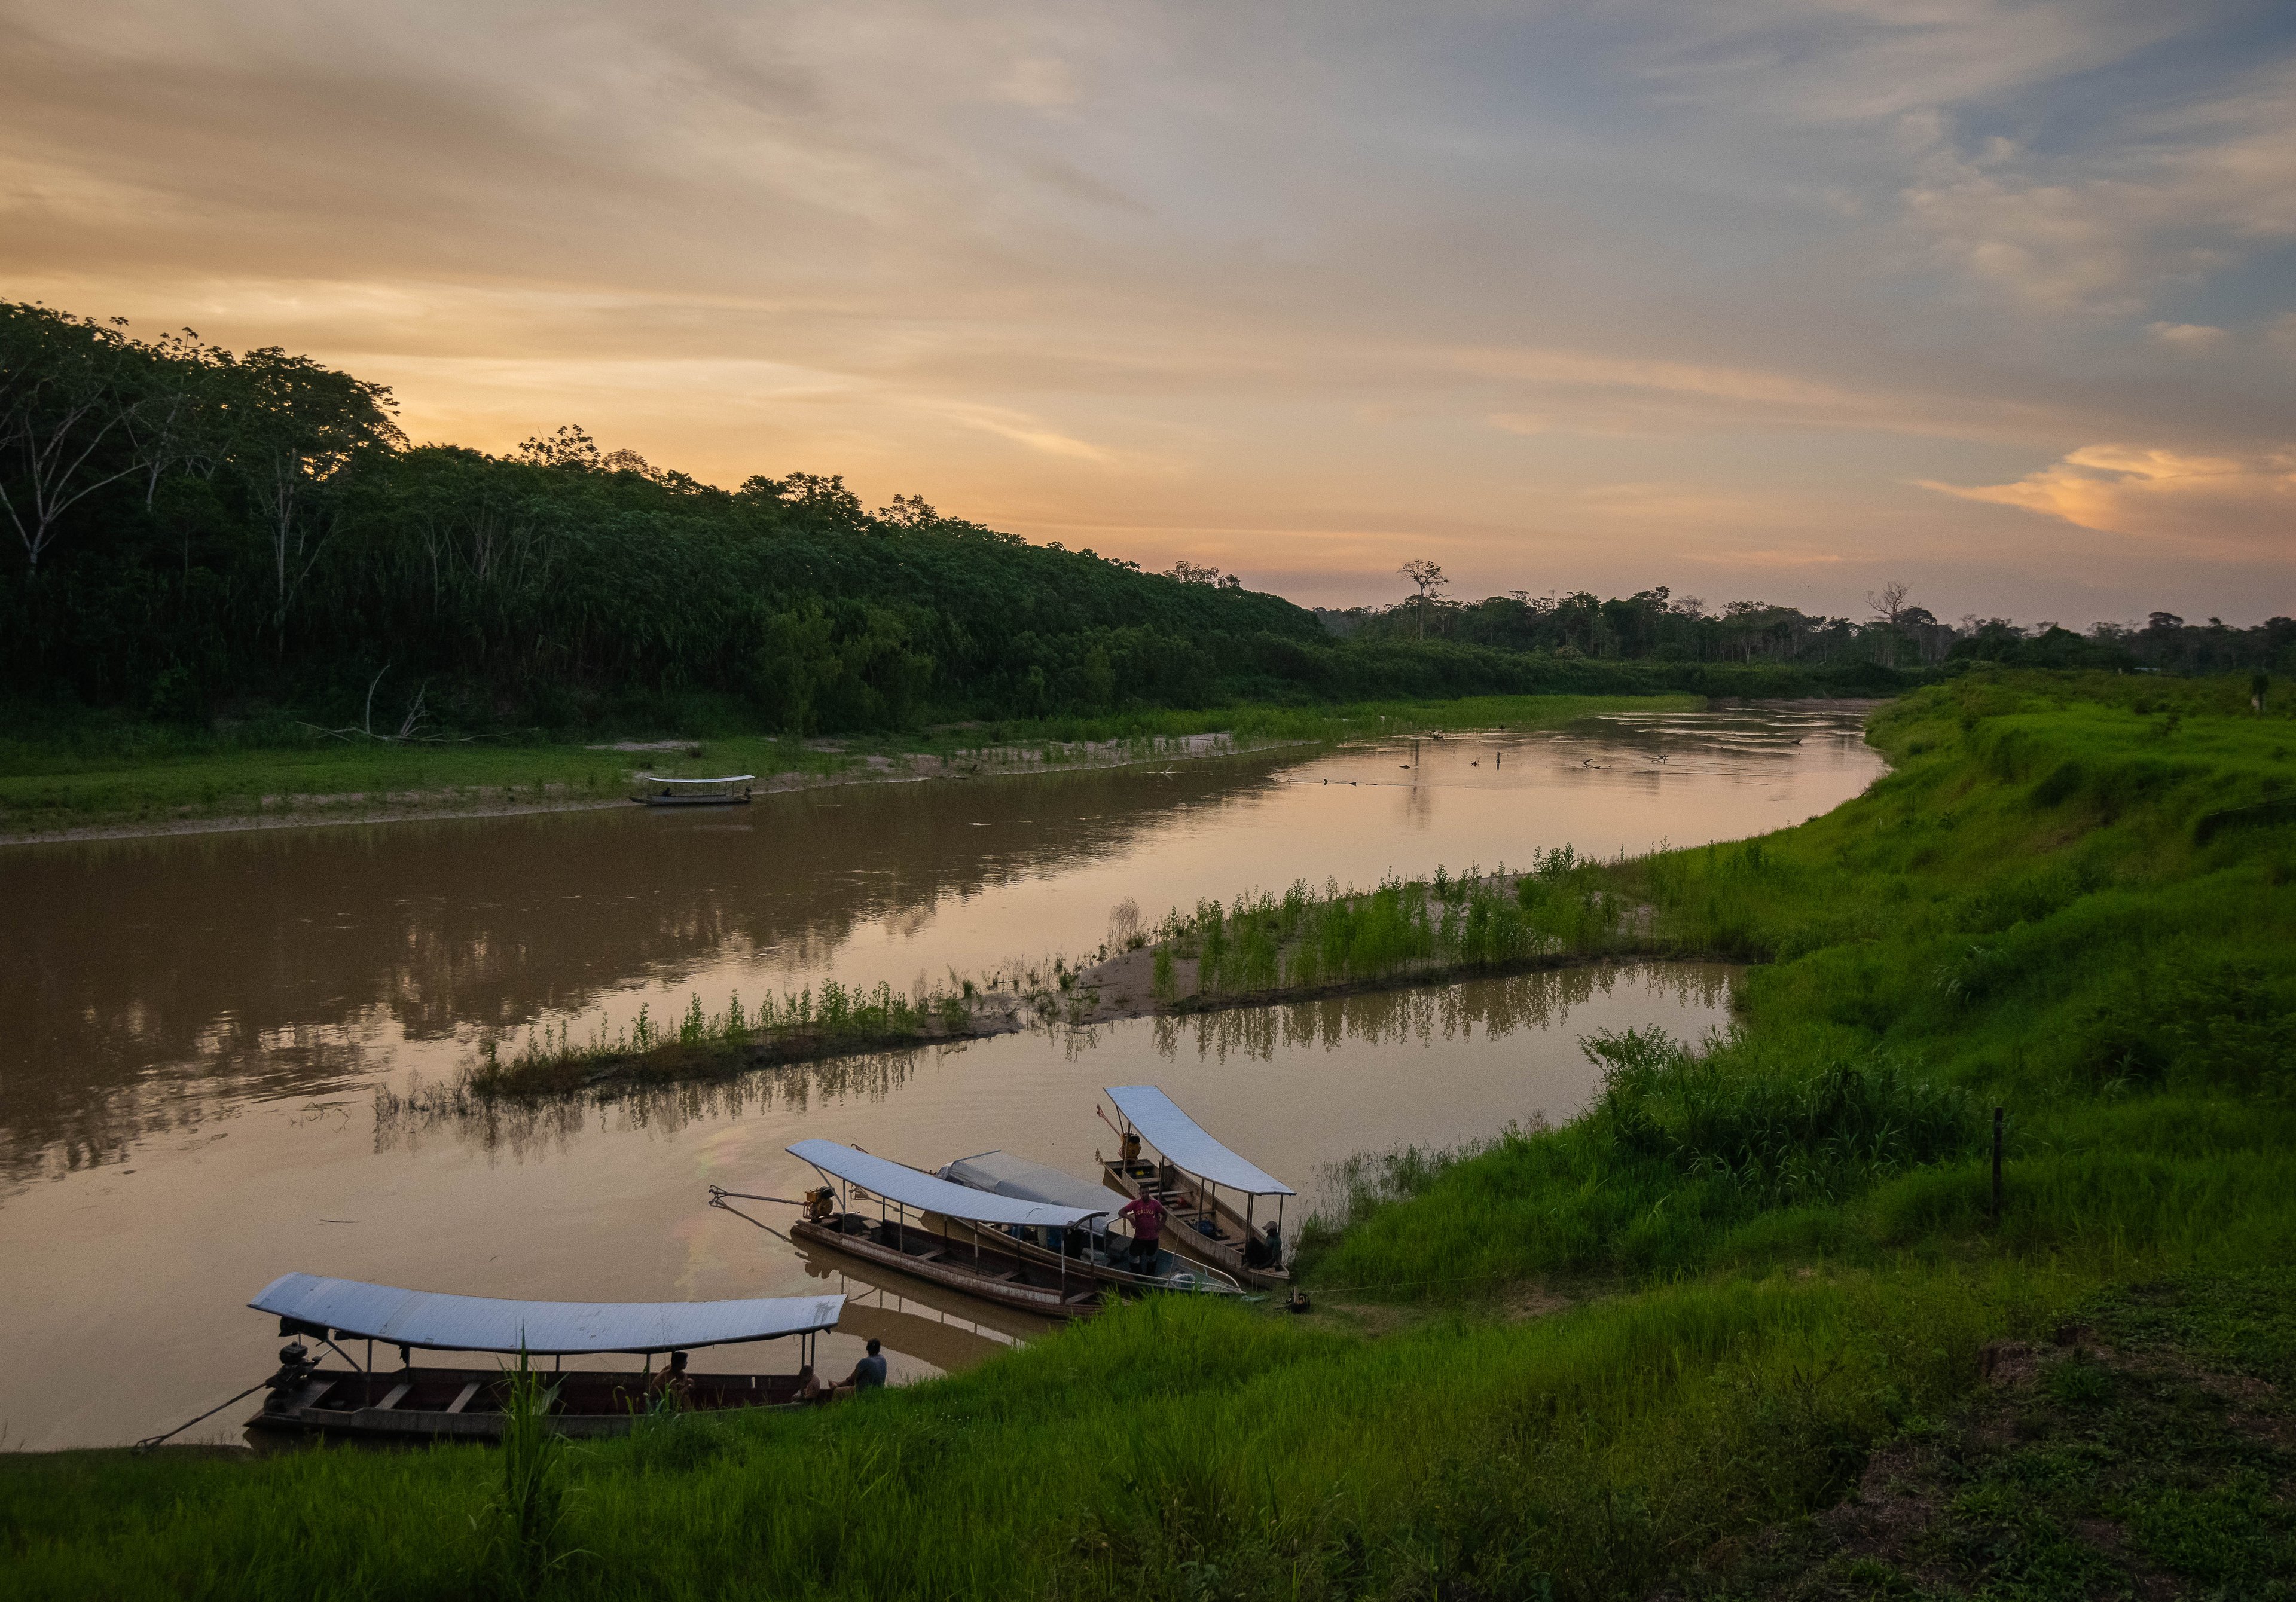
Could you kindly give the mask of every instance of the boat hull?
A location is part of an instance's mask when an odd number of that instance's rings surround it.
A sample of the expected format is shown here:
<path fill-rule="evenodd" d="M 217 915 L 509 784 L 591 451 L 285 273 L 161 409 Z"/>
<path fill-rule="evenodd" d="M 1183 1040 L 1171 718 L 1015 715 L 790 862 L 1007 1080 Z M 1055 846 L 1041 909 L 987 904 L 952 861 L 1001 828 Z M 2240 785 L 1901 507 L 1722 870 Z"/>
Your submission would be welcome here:
<path fill-rule="evenodd" d="M 424 1367 L 370 1374 L 320 1369 L 294 1391 L 274 1394 L 244 1427 L 273 1433 L 378 1441 L 499 1441 L 505 1427 L 502 1407 L 511 1371 L 501 1369 L 464 1369 Z M 575 1371 L 539 1376 L 559 1392 L 550 1419 L 556 1433 L 577 1439 L 624 1435 L 647 1410 L 645 1374 Z M 807 1376 L 690 1374 L 680 1411 L 718 1413 L 798 1404 Z"/>
<path fill-rule="evenodd" d="M 952 1235 L 937 1235 L 920 1228 L 902 1228 L 887 1238 L 889 1226 L 846 1214 L 826 1222 L 800 1219 L 790 1226 L 792 1238 L 835 1248 L 852 1255 L 1004 1306 L 1054 1318 L 1083 1318 L 1099 1311 L 1103 1283 L 1084 1265 L 1072 1265 L 1063 1283 L 1057 1266 L 1034 1261 L 995 1244 L 993 1236 L 959 1245 Z"/>

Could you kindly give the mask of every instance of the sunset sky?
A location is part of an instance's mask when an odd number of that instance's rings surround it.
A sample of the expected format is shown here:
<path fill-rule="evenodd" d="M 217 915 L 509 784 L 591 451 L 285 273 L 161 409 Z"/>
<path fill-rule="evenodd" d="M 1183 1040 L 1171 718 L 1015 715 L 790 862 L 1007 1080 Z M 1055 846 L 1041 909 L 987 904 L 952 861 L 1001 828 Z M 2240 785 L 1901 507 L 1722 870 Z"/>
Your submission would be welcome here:
<path fill-rule="evenodd" d="M 842 474 L 873 506 L 902 491 L 975 520 L 1161 568 L 1185 555 L 1312 605 L 1393 600 L 1402 559 L 1441 560 L 1457 593 L 1646 587 L 1861 614 L 1864 592 L 1900 577 L 1931 610 L 2087 623 L 2163 608 L 2245 624 L 2296 610 L 2296 5 L 1898 0 L 1321 4 L 553 4 L 0 0 L 0 294 L 245 346 L 283 344 L 394 386 L 410 436 L 503 450 L 564 421 L 717 483 L 796 470 Z"/>

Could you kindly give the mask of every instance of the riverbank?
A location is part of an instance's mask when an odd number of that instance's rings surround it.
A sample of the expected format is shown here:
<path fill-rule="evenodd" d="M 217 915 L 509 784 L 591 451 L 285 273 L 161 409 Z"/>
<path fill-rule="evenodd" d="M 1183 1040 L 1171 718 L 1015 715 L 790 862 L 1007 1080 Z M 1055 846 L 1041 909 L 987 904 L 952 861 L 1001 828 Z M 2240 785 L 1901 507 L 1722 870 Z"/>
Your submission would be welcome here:
<path fill-rule="evenodd" d="M 859 783 L 974 781 L 998 777 L 1205 759 L 1276 748 L 1458 728 L 1545 729 L 1605 712 L 1681 710 L 1702 704 L 1698 697 L 1540 695 L 1441 701 L 1382 700 L 1316 708 L 1243 704 L 1200 711 L 945 724 L 911 734 L 807 740 L 751 733 L 578 742 L 504 740 L 441 744 L 398 744 L 281 729 L 201 736 L 139 725 L 92 725 L 37 738 L 0 739 L 0 844 L 384 821 L 416 817 L 487 816 L 627 805 L 639 772 L 677 779 L 754 772 L 763 792 Z"/>
<path fill-rule="evenodd" d="M 2284 810 L 2296 722 L 2247 712 L 2243 684 L 1977 674 L 1885 708 L 1871 727 L 1893 769 L 1865 795 L 1811 822 L 1742 844 L 1529 872 L 1538 898 L 1473 874 L 1464 896 L 1393 886 L 1392 916 L 1304 895 L 1292 938 L 1255 896 L 1180 931 L 1216 977 L 1294 973 L 1302 952 L 1358 966 L 1416 938 L 1488 936 L 1504 911 L 1551 936 L 1583 913 L 1587 938 L 1672 941 L 1756 959 L 1734 1029 L 1705 1042 L 1631 1034 L 1591 1039 L 1605 1088 L 1582 1117 L 1500 1132 L 1466 1151 L 1376 1154 L 1319 1205 L 1299 1267 L 1317 1304 L 1409 1310 L 1391 1321 L 1173 1300 L 1119 1310 L 954 1377 L 802 1415 L 675 1424 L 561 1461 L 537 1542 L 504 1522 L 506 1458 L 470 1448 L 235 1461 L 82 1454 L 0 1461 L 0 1591 L 25 1595 L 307 1594 L 715 1596 L 733 1573 L 759 1593 L 858 1597 L 1507 1597 L 2266 1594 L 2291 1563 L 2291 1285 L 2276 1269 L 2296 1246 L 2296 823 Z"/>

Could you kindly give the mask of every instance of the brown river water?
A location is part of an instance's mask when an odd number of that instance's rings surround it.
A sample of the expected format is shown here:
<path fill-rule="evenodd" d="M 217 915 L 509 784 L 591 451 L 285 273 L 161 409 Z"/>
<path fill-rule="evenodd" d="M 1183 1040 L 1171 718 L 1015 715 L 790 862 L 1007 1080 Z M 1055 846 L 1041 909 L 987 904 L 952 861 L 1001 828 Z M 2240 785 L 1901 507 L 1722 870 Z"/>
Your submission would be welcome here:
<path fill-rule="evenodd" d="M 1740 838 L 1816 815 L 1861 790 L 1882 769 L 1857 733 L 1862 709 L 1837 703 L 1597 718 L 1556 732 L 1450 736 L 1390 742 L 1026 778 L 860 786 L 783 795 L 725 813 L 629 810 L 0 847 L 0 1447 L 112 1444 L 167 1428 L 260 1378 L 276 1340 L 245 1298 L 290 1268 L 480 1295 L 568 1300 L 701 1299 L 842 1289 L 856 1298 L 821 1359 L 839 1373 L 877 1336 L 900 1379 L 961 1368 L 1038 1330 L 1032 1320 L 808 1250 L 707 1205 L 709 1184 L 787 1195 L 809 1174 L 781 1148 L 818 1134 L 927 1167 L 996 1147 L 1090 1175 L 1104 1084 L 1158 1082 L 1216 1133 L 1294 1185 L 1311 1205 L 1322 1165 L 1402 1142 L 1446 1144 L 1578 1108 L 1594 1082 L 1580 1035 L 1651 1023 L 1693 1038 L 1727 1021 L 1729 970 L 1696 965 L 1577 970 L 1181 1020 L 1143 1019 L 813 1067 L 486 1127 L 377 1122 L 373 1090 L 451 1074 L 484 1032 L 566 1025 L 577 1034 L 810 983 L 895 985 L 1093 952 L 1128 898 L 1153 923 L 1166 907 L 1252 888 L 1512 864 L 1562 844 L 1596 855 Z M 774 1346 L 696 1354 L 696 1366 L 742 1370 L 793 1361 Z M 252 1398 L 178 1439 L 234 1440 Z M 779 1228 L 787 1209 L 748 1209 Z"/>

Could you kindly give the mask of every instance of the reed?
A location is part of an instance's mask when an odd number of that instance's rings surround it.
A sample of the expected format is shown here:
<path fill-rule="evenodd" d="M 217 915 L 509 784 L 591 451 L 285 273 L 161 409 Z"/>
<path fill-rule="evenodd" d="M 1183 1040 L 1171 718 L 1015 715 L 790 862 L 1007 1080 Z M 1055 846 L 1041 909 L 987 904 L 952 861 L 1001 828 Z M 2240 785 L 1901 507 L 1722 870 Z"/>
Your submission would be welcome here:
<path fill-rule="evenodd" d="M 502 1105 L 594 1092 L 613 1095 L 636 1086 L 709 1080 L 766 1067 L 906 1049 L 966 1037 L 1023 1012 L 1052 1011 L 1051 995 L 1043 987 L 994 996 L 965 978 L 954 987 L 923 986 L 906 995 L 882 983 L 867 990 L 831 980 L 791 993 L 768 993 L 751 1008 L 735 992 L 723 1010 L 707 1012 L 697 992 L 673 1026 L 654 1022 L 649 1003 L 611 1034 L 602 1018 L 586 1038 L 575 1035 L 571 1022 L 530 1026 L 521 1037 L 484 1034 L 454 1076 L 441 1083 L 414 1079 L 403 1089 L 378 1086 L 373 1099 L 378 1120 L 387 1124 L 407 1117 L 478 1117 Z"/>
<path fill-rule="evenodd" d="M 517 1596 L 532 1595 L 576 1557 L 565 1545 L 569 1493 L 566 1479 L 568 1444 L 550 1420 L 557 1389 L 532 1367 L 529 1354 L 521 1351 L 516 1368 L 505 1374 L 499 1484 L 480 1517 L 504 1587 Z"/>
<path fill-rule="evenodd" d="M 1339 988 L 1402 982 L 1429 984 L 1552 963 L 1634 955 L 1651 947 L 1635 924 L 1635 909 L 1598 864 L 1580 858 L 1568 846 L 1532 854 L 1533 866 L 1521 873 L 1472 868 L 1454 878 L 1442 867 L 1427 881 L 1386 877 L 1370 890 L 1296 882 L 1280 896 L 1262 890 L 1241 895 L 1228 906 L 1207 899 L 1187 912 L 1174 909 L 1159 927 L 1154 971 L 1166 974 L 1170 959 L 1195 960 L 1199 1002 L 1270 1001 Z"/>

